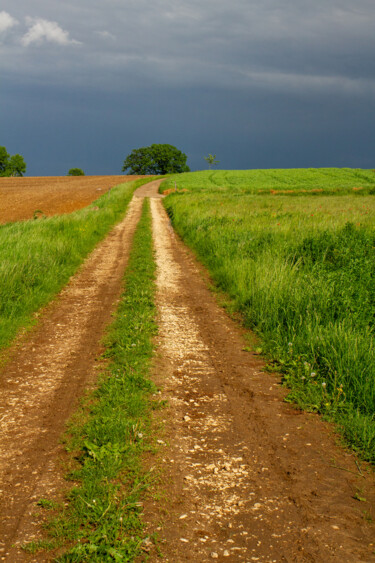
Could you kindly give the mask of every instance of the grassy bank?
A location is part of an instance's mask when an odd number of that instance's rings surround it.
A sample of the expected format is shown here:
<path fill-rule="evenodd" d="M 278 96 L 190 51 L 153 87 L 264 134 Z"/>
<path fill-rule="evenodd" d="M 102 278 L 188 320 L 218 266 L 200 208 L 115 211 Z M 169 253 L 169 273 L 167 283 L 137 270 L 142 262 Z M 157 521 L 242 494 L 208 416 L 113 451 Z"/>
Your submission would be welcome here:
<path fill-rule="evenodd" d="M 189 191 L 168 196 L 165 203 L 174 225 L 186 242 L 194 248 L 220 288 L 230 295 L 235 308 L 242 312 L 246 324 L 261 336 L 263 350 L 275 363 L 275 368 L 284 372 L 285 381 L 291 388 L 290 399 L 302 406 L 325 414 L 340 424 L 347 439 L 367 460 L 375 461 L 375 350 L 374 333 L 375 311 L 375 199 L 370 193 L 372 189 L 369 181 L 367 195 L 352 190 L 359 177 L 375 179 L 375 173 L 370 171 L 349 171 L 345 169 L 340 180 L 340 170 L 331 170 L 330 178 L 335 177 L 336 187 L 316 183 L 316 189 L 323 189 L 309 195 L 315 171 L 277 171 L 276 177 L 290 187 L 289 193 L 273 193 L 260 181 L 259 188 L 255 177 L 264 178 L 275 171 L 256 171 L 251 189 L 244 187 L 252 171 L 240 173 L 221 172 L 200 173 L 175 177 L 179 187 Z M 316 171 L 316 177 L 326 177 L 326 171 Z M 343 186 L 341 193 L 335 190 L 341 181 Z M 208 184 L 201 183 L 204 173 L 208 179 Z"/>
<path fill-rule="evenodd" d="M 142 494 L 150 482 L 150 475 L 143 471 L 140 460 L 143 452 L 150 448 L 150 415 L 152 408 L 158 408 L 158 402 L 152 400 L 150 396 L 155 390 L 148 377 L 149 365 L 153 349 L 152 338 L 156 332 L 154 300 L 154 265 L 149 205 L 146 199 L 141 220 L 137 230 L 124 282 L 125 288 L 115 319 L 106 339 L 106 354 L 110 362 L 107 372 L 102 377 L 97 390 L 86 399 L 86 405 L 78 415 L 70 430 L 68 447 L 74 468 L 68 477 L 76 482 L 68 497 L 68 504 L 57 509 L 57 515 L 46 525 L 51 541 L 34 542 L 25 546 L 26 550 L 35 552 L 43 546 L 53 548 L 61 542 L 71 544 L 70 548 L 55 561 L 64 562 L 95 562 L 132 561 L 140 551 L 142 541 L 141 502 Z M 41 499 L 39 506 L 56 510 L 54 503 L 49 499 Z"/>
<path fill-rule="evenodd" d="M 135 188 L 150 180 L 146 179 L 117 186 L 86 208 L 70 214 L 35 220 L 7 224 L 0 227 L 0 349 L 9 344 L 20 328 L 29 325 L 32 321 L 32 314 L 52 299 L 68 281 L 88 254 L 116 222 L 122 218 Z"/>

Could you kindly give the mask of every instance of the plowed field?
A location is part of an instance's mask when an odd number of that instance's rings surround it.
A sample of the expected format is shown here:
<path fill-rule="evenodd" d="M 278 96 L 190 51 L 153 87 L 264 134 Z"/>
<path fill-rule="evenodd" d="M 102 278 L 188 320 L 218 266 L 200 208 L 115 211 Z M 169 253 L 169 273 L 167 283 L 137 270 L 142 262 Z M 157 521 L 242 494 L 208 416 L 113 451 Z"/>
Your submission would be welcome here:
<path fill-rule="evenodd" d="M 116 175 L 114 176 L 44 177 L 0 178 L 0 223 L 31 219 L 36 211 L 40 211 L 47 216 L 64 213 L 69 213 L 87 206 L 115 185 L 148 176 L 132 176 Z"/>

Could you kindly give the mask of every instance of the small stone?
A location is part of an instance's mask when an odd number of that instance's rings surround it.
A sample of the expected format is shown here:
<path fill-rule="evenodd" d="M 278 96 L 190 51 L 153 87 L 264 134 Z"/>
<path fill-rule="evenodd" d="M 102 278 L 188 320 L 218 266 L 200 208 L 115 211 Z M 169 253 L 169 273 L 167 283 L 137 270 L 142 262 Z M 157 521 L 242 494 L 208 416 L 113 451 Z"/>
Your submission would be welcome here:
<path fill-rule="evenodd" d="M 339 530 L 339 527 L 336 525 L 332 525 L 332 527 L 331 525 L 332 529 L 337 530 Z"/>
<path fill-rule="evenodd" d="M 189 542 L 190 541 L 184 538 L 180 538 L 180 541 L 186 543 L 187 543 Z"/>
<path fill-rule="evenodd" d="M 182 520 L 183 519 L 187 518 L 188 515 L 187 514 L 183 514 L 178 518 Z"/>
<path fill-rule="evenodd" d="M 218 557 L 218 553 L 215 552 L 211 552 L 211 558 L 214 559 L 218 559 L 219 555 Z"/>
<path fill-rule="evenodd" d="M 227 550 L 226 549 L 223 553 L 224 558 L 225 557 L 229 557 L 230 556 L 230 552 Z"/>
<path fill-rule="evenodd" d="M 185 415 L 183 418 L 185 422 L 188 422 L 192 419 L 187 415 Z"/>

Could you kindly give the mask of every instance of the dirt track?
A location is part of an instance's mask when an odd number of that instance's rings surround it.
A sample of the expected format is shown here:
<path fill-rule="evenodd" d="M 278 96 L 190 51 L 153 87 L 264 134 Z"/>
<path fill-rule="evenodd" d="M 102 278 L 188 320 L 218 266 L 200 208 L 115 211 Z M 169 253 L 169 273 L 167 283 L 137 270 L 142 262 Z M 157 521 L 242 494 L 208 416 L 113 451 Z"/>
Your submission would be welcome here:
<path fill-rule="evenodd" d="M 59 439 L 64 429 L 64 425 L 78 398 L 95 378 L 95 361 L 101 351 L 100 342 L 105 326 L 111 321 L 111 314 L 121 291 L 121 284 L 134 231 L 140 216 L 142 200 L 134 197 L 126 217 L 92 253 L 78 273 L 61 293 L 57 300 L 44 310 L 38 326 L 28 339 L 11 353 L 11 359 L 0 372 L 0 419 L 1 423 L 0 440 L 0 551 L 8 554 L 3 558 L 11 563 L 31 559 L 17 548 L 10 546 L 34 537 L 36 528 L 32 514 L 35 509 L 35 500 L 57 488 L 61 483 L 57 477 L 61 474 L 57 458 L 62 450 Z M 34 561 L 41 561 L 39 554 Z"/>
<path fill-rule="evenodd" d="M 207 286 L 207 276 L 175 235 L 156 193 L 156 183 L 140 189 L 139 196 L 151 196 L 158 275 L 158 302 L 160 330 L 154 376 L 169 404 L 162 414 L 165 428 L 160 453 L 150 462 L 160 468 L 162 477 L 157 493 L 163 500 L 149 499 L 145 506 L 145 518 L 150 533 L 157 530 L 164 559 L 172 563 L 212 561 L 317 562 L 375 562 L 374 527 L 365 515 L 374 515 L 374 479 L 363 464 L 356 464 L 355 457 L 339 448 L 331 427 L 316 416 L 301 413 L 283 402 L 284 393 L 274 376 L 262 372 L 263 360 L 242 349 L 247 345 L 241 329 L 219 308 Z M 99 339 L 119 293 L 120 281 L 142 202 L 134 198 L 129 216 L 90 257 L 81 272 L 43 315 L 39 327 L 0 374 L 1 419 L 8 420 L 0 435 L 1 466 L 0 470 L 4 500 L 0 513 L 6 548 L 33 535 L 38 527 L 33 524 L 33 501 L 61 486 L 56 458 L 59 453 L 58 438 L 76 398 L 95 377 L 95 356 L 99 351 Z M 28 561 L 49 561 L 48 556 L 30 556 L 13 547 L 3 559 L 9 563 Z M 151 562 L 160 560 L 147 542 Z M 367 501 L 355 500 L 356 494 Z"/>
<path fill-rule="evenodd" d="M 112 187 L 118 184 L 146 177 L 144 176 L 119 176 L 90 176 L 68 177 L 33 177 L 11 178 L 0 178 L 0 224 L 13 221 L 32 219 L 35 211 L 41 211 L 47 216 L 64 213 L 68 213 L 85 207 L 105 193 Z"/>

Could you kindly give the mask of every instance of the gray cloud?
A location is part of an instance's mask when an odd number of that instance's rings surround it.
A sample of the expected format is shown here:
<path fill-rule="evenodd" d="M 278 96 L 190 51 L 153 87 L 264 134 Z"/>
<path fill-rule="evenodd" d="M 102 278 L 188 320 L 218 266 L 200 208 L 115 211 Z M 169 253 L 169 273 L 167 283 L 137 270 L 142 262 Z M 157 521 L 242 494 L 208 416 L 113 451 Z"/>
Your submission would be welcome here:
<path fill-rule="evenodd" d="M 80 43 L 84 45 L 77 61 L 77 54 L 72 52 L 70 61 L 65 54 L 58 71 L 74 72 L 81 67 L 90 68 L 99 78 L 101 70 L 112 71 L 114 75 L 130 72 L 133 76 L 159 78 L 171 82 L 226 85 L 228 80 L 232 83 L 287 88 L 327 88 L 327 84 L 341 88 L 343 83 L 348 87 L 366 90 L 369 82 L 375 80 L 375 66 L 373 55 L 375 48 L 375 35 L 372 30 L 375 19 L 375 4 L 366 0 L 357 0 L 355 4 L 346 0 L 318 0 L 314 2 L 297 0 L 233 0 L 230 4 L 221 0 L 191 1 L 181 0 L 129 0 L 125 1 L 110 0 L 105 3 L 85 0 L 78 5 L 68 1 L 61 4 L 39 0 L 33 3 L 33 9 L 38 15 L 30 14 L 29 4 L 25 2 L 23 16 L 27 15 L 28 29 L 20 39 L 23 47 L 48 41 L 64 45 Z M 30 72 L 35 73 L 37 68 L 53 73 L 56 61 L 54 52 L 41 65 L 37 64 Z M 8 45 L 7 56 L 19 63 L 20 53 L 13 49 L 14 45 Z M 19 1 L 13 20 L 22 18 Z M 6 0 L 12 18 L 12 3 Z"/>
<path fill-rule="evenodd" d="M 137 139 L 136 123 L 150 142 L 158 142 L 149 128 L 155 110 L 160 117 L 159 129 L 172 131 L 167 108 L 176 107 L 175 118 L 193 145 L 197 119 L 201 124 L 212 104 L 210 127 L 216 131 L 213 141 L 219 136 L 213 114 L 225 130 L 230 146 L 230 126 L 225 115 L 232 115 L 232 99 L 239 106 L 233 122 L 233 138 L 241 128 L 243 143 L 253 135 L 252 124 L 256 113 L 257 133 L 271 143 L 271 137 L 260 131 L 262 120 L 268 133 L 274 127 L 275 140 L 286 127 L 282 116 L 296 111 L 300 120 L 309 115 L 307 130 L 317 139 L 323 132 L 328 114 L 334 116 L 341 131 L 350 118 L 351 128 L 355 127 L 352 114 L 362 126 L 357 138 L 368 139 L 364 151 L 371 153 L 369 139 L 375 125 L 372 116 L 375 87 L 375 33 L 375 2 L 371 0 L 254 0 L 151 0 L 67 0 L 63 2 L 59 0 L 3 0 L 0 15 L 0 71 L 10 91 L 20 90 L 19 98 L 27 105 L 29 92 L 37 92 L 44 103 L 37 107 L 41 116 L 48 101 L 65 118 L 70 112 L 80 119 L 87 107 L 90 92 L 95 92 L 90 122 L 104 128 L 100 116 L 106 115 L 106 122 L 115 123 L 118 118 Z M 302 130 L 295 133 L 296 147 L 303 147 Z M 135 113 L 134 121 L 128 122 L 128 111 Z M 218 152 L 214 146 L 207 146 L 207 152 Z M 128 106 L 122 102 L 125 98 L 133 100 Z M 242 130 L 241 114 L 247 127 Z M 110 100 L 105 108 L 102 99 Z M 329 128 L 334 129 L 333 116 Z M 2 103 L 10 103 L 4 96 Z"/>

